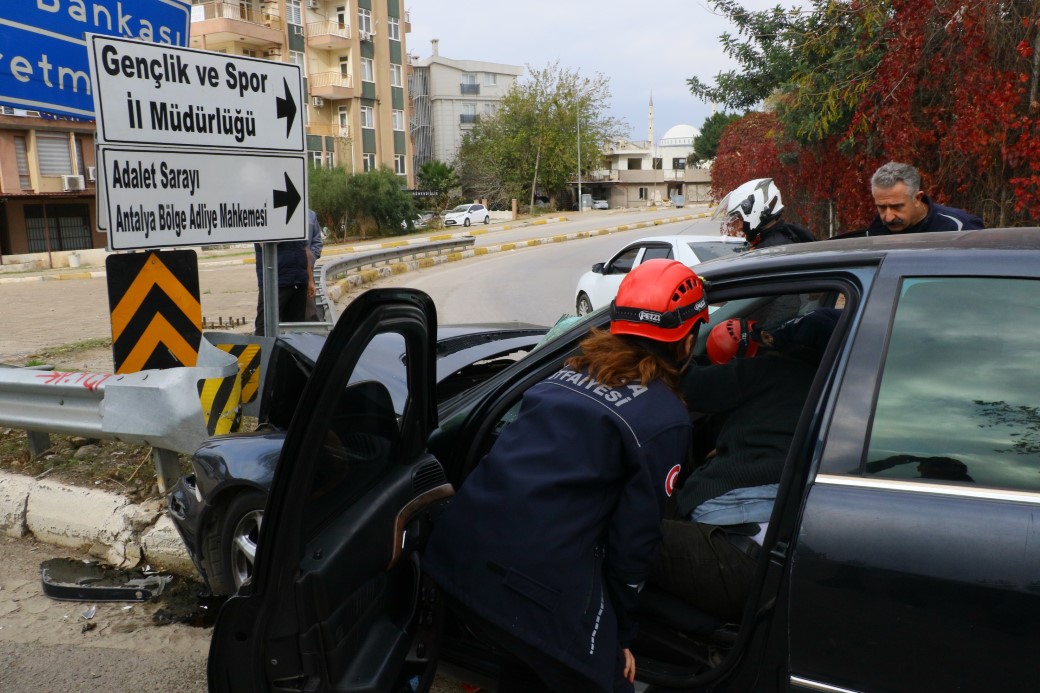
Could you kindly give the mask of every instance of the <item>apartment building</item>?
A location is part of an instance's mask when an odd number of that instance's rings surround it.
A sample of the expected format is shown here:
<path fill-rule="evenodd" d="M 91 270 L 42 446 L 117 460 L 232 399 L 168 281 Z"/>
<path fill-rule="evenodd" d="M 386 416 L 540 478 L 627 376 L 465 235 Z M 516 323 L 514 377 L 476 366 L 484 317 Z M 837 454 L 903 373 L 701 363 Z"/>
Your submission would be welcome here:
<path fill-rule="evenodd" d="M 106 236 L 96 228 L 96 191 L 94 151 L 95 122 L 42 116 L 39 112 L 3 106 L 0 110 L 0 263 L 12 264 L 18 255 L 46 253 L 53 266 L 67 265 L 67 252 L 105 246 Z"/>
<path fill-rule="evenodd" d="M 455 60 L 439 55 L 439 41 L 435 39 L 431 41 L 432 53 L 430 57 L 410 61 L 409 92 L 413 109 L 411 131 L 414 148 L 414 170 L 431 159 L 453 164 L 465 133 L 472 129 L 481 116 L 493 114 L 501 101 L 524 71 L 524 67 L 474 60 Z"/>
<path fill-rule="evenodd" d="M 301 67 L 307 101 L 303 109 L 307 132 L 307 153 L 313 165 L 340 166 L 351 172 L 362 172 L 388 166 L 406 181 L 407 187 L 414 187 L 411 146 L 406 127 L 410 110 L 405 92 L 406 36 L 410 29 L 410 18 L 398 0 L 192 0 L 191 46 L 199 49 L 293 63 Z"/>

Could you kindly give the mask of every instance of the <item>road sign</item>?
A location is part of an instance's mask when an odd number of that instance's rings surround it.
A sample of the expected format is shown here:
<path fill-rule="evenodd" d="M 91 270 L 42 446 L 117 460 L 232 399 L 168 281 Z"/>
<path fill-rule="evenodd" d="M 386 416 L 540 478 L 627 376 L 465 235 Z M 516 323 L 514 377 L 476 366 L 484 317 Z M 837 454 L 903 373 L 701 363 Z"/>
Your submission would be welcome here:
<path fill-rule="evenodd" d="M 91 0 L 6 0 L 0 4 L 0 104 L 83 118 L 94 118 L 85 35 L 91 33 L 114 35 L 171 45 L 187 45 L 189 37 L 190 4 L 181 0 Z"/>
<path fill-rule="evenodd" d="M 303 155 L 252 154 L 229 151 L 179 150 L 144 151 L 136 148 L 107 146 L 100 149 L 99 185 L 105 188 L 105 208 L 110 250 L 120 250 L 306 239 L 306 214 L 300 194 L 305 188 L 306 160 Z"/>
<path fill-rule="evenodd" d="M 247 148 L 258 151 L 305 152 L 304 130 L 301 116 L 302 82 L 298 65 L 139 42 L 103 36 L 91 36 L 94 97 L 97 108 L 99 142 L 106 143 L 203 147 Z"/>

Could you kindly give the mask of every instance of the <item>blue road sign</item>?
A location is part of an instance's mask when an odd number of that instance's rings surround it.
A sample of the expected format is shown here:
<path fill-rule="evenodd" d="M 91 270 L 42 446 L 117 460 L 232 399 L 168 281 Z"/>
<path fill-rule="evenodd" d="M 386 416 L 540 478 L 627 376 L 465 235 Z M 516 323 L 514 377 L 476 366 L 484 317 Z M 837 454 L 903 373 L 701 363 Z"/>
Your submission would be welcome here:
<path fill-rule="evenodd" d="M 86 33 L 97 33 L 177 46 L 188 46 L 191 6 L 184 0 L 92 0 L 88 3 L 78 0 L 6 0 L 0 4 L 0 105 L 91 119 L 95 117 L 91 90 Z"/>

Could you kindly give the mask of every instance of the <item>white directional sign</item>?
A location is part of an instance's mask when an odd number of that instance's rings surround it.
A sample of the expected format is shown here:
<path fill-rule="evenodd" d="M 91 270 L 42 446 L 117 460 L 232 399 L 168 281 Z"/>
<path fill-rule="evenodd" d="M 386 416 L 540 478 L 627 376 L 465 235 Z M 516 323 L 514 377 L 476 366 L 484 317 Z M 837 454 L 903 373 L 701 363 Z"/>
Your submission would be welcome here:
<path fill-rule="evenodd" d="M 146 43 L 92 34 L 90 45 L 93 87 L 97 114 L 99 140 L 104 143 L 243 148 L 258 150 L 304 152 L 304 130 L 301 111 L 302 85 L 300 69 L 297 65 Z"/>
<path fill-rule="evenodd" d="M 104 202 L 110 249 L 117 250 L 271 241 L 306 237 L 300 234 L 301 220 L 306 218 L 301 198 L 306 172 L 306 160 L 303 156 L 281 155 L 250 156 L 231 152 L 207 152 L 172 150 L 150 152 L 132 148 L 104 147 L 101 151 L 101 168 L 107 192 Z"/>

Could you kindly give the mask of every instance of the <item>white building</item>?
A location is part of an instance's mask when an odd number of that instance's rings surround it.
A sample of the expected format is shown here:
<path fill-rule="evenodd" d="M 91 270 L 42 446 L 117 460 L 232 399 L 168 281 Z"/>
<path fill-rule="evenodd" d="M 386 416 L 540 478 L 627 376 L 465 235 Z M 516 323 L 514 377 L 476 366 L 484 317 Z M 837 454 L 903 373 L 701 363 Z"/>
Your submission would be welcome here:
<path fill-rule="evenodd" d="M 413 108 L 411 131 L 414 148 L 414 171 L 427 161 L 437 160 L 450 164 L 454 162 L 464 134 L 471 129 L 481 116 L 493 114 L 504 97 L 524 71 L 524 67 L 474 60 L 457 60 L 444 57 L 439 54 L 438 40 L 434 39 L 432 43 L 432 56 L 421 60 L 412 58 L 410 62 L 409 92 Z"/>

